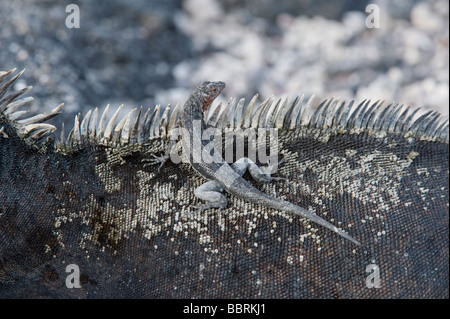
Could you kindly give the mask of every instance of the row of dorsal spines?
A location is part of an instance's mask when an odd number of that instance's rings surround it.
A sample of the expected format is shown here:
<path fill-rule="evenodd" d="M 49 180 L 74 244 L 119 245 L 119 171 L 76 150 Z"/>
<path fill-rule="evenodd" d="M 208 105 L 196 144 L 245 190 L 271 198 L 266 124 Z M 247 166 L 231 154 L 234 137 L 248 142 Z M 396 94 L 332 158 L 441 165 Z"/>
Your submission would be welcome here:
<path fill-rule="evenodd" d="M 333 133 L 366 131 L 370 133 L 388 133 L 399 134 L 426 140 L 438 140 L 448 143 L 449 137 L 449 125 L 448 120 L 444 120 L 439 112 L 433 111 L 424 112 L 419 116 L 420 109 L 394 103 L 384 106 L 384 102 L 378 101 L 373 103 L 369 100 L 365 100 L 356 106 L 352 100 L 349 104 L 335 99 L 324 100 L 314 111 L 312 107 L 313 96 L 305 102 L 304 95 L 298 95 L 291 103 L 288 98 L 275 99 L 272 95 L 261 103 L 256 103 L 258 97 L 256 94 L 246 106 L 244 98 L 239 100 L 232 98 L 225 104 L 220 103 L 210 109 L 205 116 L 205 123 L 220 130 L 227 128 L 239 129 L 254 128 L 273 128 L 294 130 L 299 127 L 323 130 Z M 70 145 L 82 143 L 84 138 L 101 144 L 124 145 L 131 143 L 140 143 L 148 139 L 163 138 L 168 138 L 171 131 L 177 127 L 177 119 L 181 109 L 179 102 L 174 109 L 169 104 L 163 112 L 158 104 L 152 111 L 149 107 L 143 116 L 141 107 L 134 118 L 135 108 L 118 121 L 117 116 L 122 106 L 118 108 L 105 127 L 105 121 L 109 107 L 108 105 L 98 121 L 98 110 L 94 110 L 93 115 L 90 110 L 81 121 L 79 114 L 75 119 L 75 124 L 66 142 Z"/>
<path fill-rule="evenodd" d="M 64 146 L 72 147 L 86 143 L 90 143 L 113 146 L 118 145 L 127 145 L 131 143 L 136 143 L 140 144 L 147 140 L 152 140 L 158 138 L 163 138 L 167 137 L 170 129 L 176 127 L 176 119 L 179 112 L 175 110 L 179 107 L 179 103 L 174 111 L 170 112 L 172 108 L 170 104 L 162 111 L 161 106 L 157 105 L 154 109 L 148 107 L 144 115 L 142 105 L 139 109 L 134 108 L 118 121 L 118 116 L 124 105 L 120 105 L 107 122 L 110 105 L 108 104 L 99 118 L 99 109 L 89 110 L 82 119 L 80 114 L 76 115 L 74 125 L 66 139 L 64 135 L 64 124 L 61 132 L 61 136 L 58 143 L 59 147 Z"/>
<path fill-rule="evenodd" d="M 205 115 L 205 123 L 220 130 L 227 128 L 241 129 L 252 128 L 273 128 L 294 130 L 300 127 L 312 129 L 325 130 L 330 133 L 355 132 L 365 131 L 371 133 L 390 133 L 409 136 L 421 139 L 449 142 L 449 123 L 436 111 L 423 112 L 418 108 L 397 104 L 390 104 L 384 107 L 384 102 L 365 100 L 357 105 L 352 101 L 348 103 L 333 98 L 322 102 L 316 109 L 313 105 L 314 95 L 306 100 L 303 95 L 298 95 L 291 101 L 287 98 L 276 99 L 273 95 L 258 104 L 256 94 L 247 105 L 244 99 L 231 99 L 226 103 L 215 104 Z M 83 118 L 80 113 L 75 118 L 74 125 L 67 137 L 64 136 L 64 125 L 56 144 L 58 148 L 71 148 L 88 143 L 107 145 L 123 145 L 139 143 L 159 138 L 168 138 L 170 133 L 177 127 L 177 119 L 182 107 L 179 102 L 173 109 L 170 104 L 163 110 L 159 104 L 154 108 L 149 108 L 144 112 L 142 106 L 138 109 L 133 109 L 119 120 L 118 115 L 124 105 L 119 106 L 108 121 L 110 109 L 109 104 L 100 116 L 98 108 L 88 111 Z M 32 87 L 28 87 L 3 97 L 8 90 L 23 72 L 22 71 L 0 87 L 0 113 L 5 115 L 16 124 L 20 135 L 32 141 L 37 142 L 52 134 L 56 128 L 52 125 L 43 122 L 61 113 L 62 104 L 48 113 L 19 120 L 27 111 L 17 110 L 30 104 L 33 98 L 25 98 L 15 101 L 21 95 Z M 7 72 L 0 72 L 0 84 L 15 71 L 15 69 Z"/>
<path fill-rule="evenodd" d="M 8 120 L 17 130 L 18 135 L 32 144 L 35 144 L 45 140 L 52 135 L 56 128 L 55 126 L 45 123 L 44 122 L 61 113 L 62 104 L 46 114 L 41 114 L 23 119 L 19 119 L 29 112 L 28 108 L 31 104 L 33 100 L 32 96 L 18 99 L 25 93 L 29 91 L 32 87 L 28 86 L 8 94 L 7 94 L 25 70 L 23 70 L 8 80 L 8 78 L 17 70 L 15 68 L 9 71 L 0 71 L 0 119 Z M 0 130 L 2 127 L 0 122 L 0 124 Z"/>
<path fill-rule="evenodd" d="M 314 111 L 312 107 L 313 96 L 305 102 L 304 95 L 299 95 L 291 102 L 286 98 L 275 99 L 272 95 L 261 103 L 257 103 L 256 94 L 246 106 L 244 98 L 239 100 L 232 98 L 225 104 L 220 103 L 210 109 L 205 116 L 205 123 L 220 130 L 227 128 L 239 129 L 254 128 L 273 128 L 294 130 L 299 127 L 305 127 L 313 129 L 325 130 L 331 133 L 354 132 L 364 131 L 375 134 L 382 133 L 392 133 L 420 139 L 442 141 L 448 143 L 449 139 L 449 123 L 437 111 L 429 111 L 417 116 L 421 109 L 393 103 L 384 107 L 384 102 L 378 101 L 373 103 L 369 100 L 365 100 L 356 106 L 352 100 L 349 104 L 335 99 L 324 100 Z M 169 104 L 163 111 L 158 104 L 154 109 L 148 108 L 144 116 L 141 108 L 133 109 L 120 120 L 116 120 L 122 106 L 117 109 L 105 127 L 105 122 L 109 108 L 109 104 L 105 109 L 99 121 L 97 107 L 93 112 L 89 111 L 81 121 L 80 115 L 76 116 L 74 127 L 66 140 L 65 144 L 71 146 L 79 144 L 86 140 L 102 144 L 115 145 L 125 145 L 131 143 L 137 143 L 158 138 L 168 138 L 171 131 L 177 127 L 177 119 L 181 108 L 180 102 L 173 109 Z"/>

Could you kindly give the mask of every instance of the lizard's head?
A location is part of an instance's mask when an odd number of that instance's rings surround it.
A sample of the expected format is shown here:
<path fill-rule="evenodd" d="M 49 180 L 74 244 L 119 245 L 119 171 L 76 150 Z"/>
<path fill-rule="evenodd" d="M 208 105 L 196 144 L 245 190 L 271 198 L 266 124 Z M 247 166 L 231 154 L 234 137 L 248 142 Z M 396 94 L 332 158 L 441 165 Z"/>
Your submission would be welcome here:
<path fill-rule="evenodd" d="M 199 87 L 199 91 L 202 96 L 201 95 L 202 101 L 202 111 L 204 111 L 208 109 L 214 100 L 222 91 L 225 87 L 225 83 L 220 81 L 218 82 L 210 82 L 206 81 L 201 83 Z"/>

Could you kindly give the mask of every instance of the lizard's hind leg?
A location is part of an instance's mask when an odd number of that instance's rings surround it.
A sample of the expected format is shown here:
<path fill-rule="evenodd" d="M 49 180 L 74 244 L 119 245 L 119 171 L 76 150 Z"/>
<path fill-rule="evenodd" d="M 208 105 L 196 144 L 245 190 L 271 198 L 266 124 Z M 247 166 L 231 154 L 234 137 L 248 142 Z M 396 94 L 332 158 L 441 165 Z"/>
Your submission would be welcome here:
<path fill-rule="evenodd" d="M 212 180 L 202 185 L 196 189 L 194 191 L 195 196 L 207 202 L 207 203 L 194 207 L 200 211 L 211 208 L 216 208 L 223 209 L 227 207 L 227 199 L 222 193 L 224 190 L 223 184 L 217 181 Z M 275 180 L 280 180 L 285 178 L 273 177 L 269 174 L 272 168 L 270 164 L 266 167 L 260 168 L 251 159 L 243 157 L 231 165 L 232 169 L 241 176 L 248 170 L 254 179 L 259 182 L 269 182 Z"/>
<path fill-rule="evenodd" d="M 207 201 L 207 203 L 195 207 L 200 211 L 211 208 L 217 208 L 222 209 L 226 208 L 228 203 L 226 197 L 222 193 L 224 188 L 221 182 L 215 181 L 209 181 L 202 185 L 196 189 L 194 191 L 195 196 L 203 200 Z"/>
<path fill-rule="evenodd" d="M 270 164 L 266 167 L 259 168 L 257 164 L 250 159 L 245 157 L 238 159 L 235 163 L 234 162 L 231 166 L 235 172 L 241 176 L 248 170 L 251 175 L 256 181 L 261 182 L 269 182 L 273 180 L 285 180 L 285 178 L 276 177 L 272 177 L 270 173 L 272 169 L 272 165 Z M 279 164 L 280 164 L 285 160 L 283 159 Z"/>

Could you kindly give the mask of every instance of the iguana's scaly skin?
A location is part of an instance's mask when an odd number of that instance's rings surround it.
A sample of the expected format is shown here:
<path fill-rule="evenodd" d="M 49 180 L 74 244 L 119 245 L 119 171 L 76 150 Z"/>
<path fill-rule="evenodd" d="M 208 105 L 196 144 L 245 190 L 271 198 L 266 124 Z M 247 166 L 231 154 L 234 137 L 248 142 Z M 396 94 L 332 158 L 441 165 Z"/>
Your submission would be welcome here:
<path fill-rule="evenodd" d="M 49 114 L 21 120 L 24 108 L 31 98 L 17 99 L 22 92 L 6 94 L 13 83 L 12 72 L 0 73 L 0 297 L 46 297 L 261 298 L 384 298 L 389 297 L 448 298 L 448 121 L 442 121 L 437 112 L 417 116 L 416 110 L 397 105 L 386 107 L 366 101 L 356 106 L 326 100 L 315 112 L 299 98 L 292 103 L 270 98 L 258 106 L 253 99 L 246 108 L 244 102 L 233 100 L 228 106 L 213 109 L 206 116 L 207 123 L 221 130 L 232 127 L 234 131 L 251 127 L 277 127 L 279 151 L 286 161 L 279 171 L 286 181 L 256 186 L 264 192 L 297 204 L 325 218 L 364 243 L 364 249 L 357 248 L 352 244 L 304 219 L 279 211 L 255 205 L 231 196 L 228 208 L 221 211 L 212 209 L 196 214 L 193 206 L 199 203 L 193 193 L 204 181 L 185 163 L 168 162 L 158 171 L 157 167 L 143 165 L 142 160 L 163 153 L 169 142 L 171 128 L 175 127 L 179 108 L 145 113 L 141 111 L 109 122 L 95 110 L 75 119 L 74 128 L 64 140 L 54 139 L 54 126 L 42 122 L 59 113 L 60 106 Z M 68 264 L 78 264 L 81 274 L 81 288 L 68 289 L 65 285 Z M 366 288 L 366 278 L 368 265 L 379 266 L 381 288 Z"/>

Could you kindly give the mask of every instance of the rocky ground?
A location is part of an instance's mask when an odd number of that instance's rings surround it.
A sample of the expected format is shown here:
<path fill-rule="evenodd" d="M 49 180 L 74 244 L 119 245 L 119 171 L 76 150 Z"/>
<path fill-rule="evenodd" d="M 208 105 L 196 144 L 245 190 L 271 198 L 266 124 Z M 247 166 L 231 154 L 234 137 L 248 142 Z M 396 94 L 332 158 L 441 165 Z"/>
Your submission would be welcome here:
<path fill-rule="evenodd" d="M 222 98 L 249 97 L 258 92 L 263 99 L 272 94 L 279 96 L 292 95 L 300 92 L 324 98 L 334 96 L 343 99 L 381 99 L 439 110 L 448 116 L 449 94 L 449 2 L 445 0 L 392 2 L 385 0 L 370 1 L 380 9 L 380 28 L 367 28 L 365 8 L 369 1 L 333 1 L 283 0 L 279 1 L 257 0 L 212 0 L 92 1 L 18 1 L 0 0 L 0 70 L 7 70 L 15 67 L 28 69 L 23 78 L 16 86 L 33 85 L 34 112 L 49 110 L 65 101 L 63 120 L 68 124 L 78 112 L 84 113 L 91 107 L 117 106 L 123 103 L 130 108 L 183 101 L 198 82 L 205 80 L 222 80 L 228 84 Z M 64 11 L 70 2 L 80 7 L 80 28 L 68 29 L 64 23 L 68 14 Z"/>

